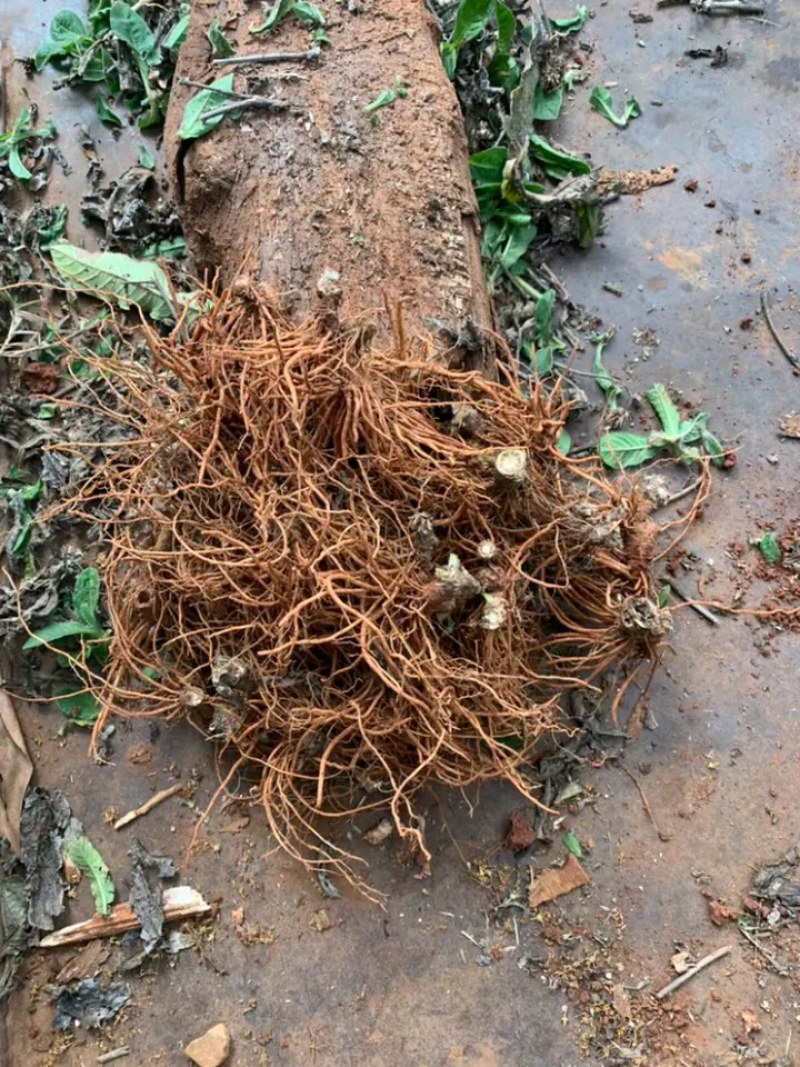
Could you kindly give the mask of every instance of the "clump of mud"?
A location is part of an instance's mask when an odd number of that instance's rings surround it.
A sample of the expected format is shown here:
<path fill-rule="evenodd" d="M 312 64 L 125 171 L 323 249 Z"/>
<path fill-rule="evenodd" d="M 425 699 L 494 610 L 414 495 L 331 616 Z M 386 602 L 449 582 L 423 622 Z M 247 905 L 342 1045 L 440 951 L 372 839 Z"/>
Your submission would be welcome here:
<path fill-rule="evenodd" d="M 608 482 L 593 462 L 570 460 L 556 446 L 568 409 L 559 392 L 521 386 L 507 364 L 496 381 L 441 365 L 426 341 L 406 342 L 396 320 L 393 350 L 380 350 L 363 334 L 320 323 L 290 324 L 259 291 L 206 297 L 208 309 L 189 332 L 184 325 L 165 338 L 149 331 L 150 361 L 106 360 L 99 369 L 118 391 L 118 416 L 131 431 L 81 492 L 72 509 L 102 523 L 107 550 L 102 568 L 113 635 L 109 668 L 96 693 L 104 709 L 96 733 L 110 714 L 189 719 L 222 743 L 223 788 L 243 768 L 255 769 L 268 822 L 280 843 L 304 862 L 326 865 L 356 879 L 351 858 L 329 840 L 325 817 L 389 806 L 395 826 L 426 861 L 425 843 L 414 810 L 414 795 L 429 778 L 453 786 L 502 777 L 539 804 L 530 754 L 543 735 L 561 728 L 558 694 L 597 682 L 610 667 L 626 669 L 650 655 L 663 628 L 630 624 L 649 600 L 653 530 L 643 496 Z"/>

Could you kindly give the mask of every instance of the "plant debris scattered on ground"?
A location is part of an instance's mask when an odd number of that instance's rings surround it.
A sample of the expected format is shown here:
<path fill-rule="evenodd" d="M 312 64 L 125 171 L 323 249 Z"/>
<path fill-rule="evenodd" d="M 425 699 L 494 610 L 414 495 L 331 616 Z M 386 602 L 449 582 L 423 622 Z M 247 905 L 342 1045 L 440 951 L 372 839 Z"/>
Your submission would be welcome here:
<path fill-rule="evenodd" d="M 117 983 L 107 986 L 102 986 L 94 979 L 85 979 L 68 986 L 56 986 L 51 988 L 50 993 L 55 1005 L 55 1016 L 53 1026 L 55 1030 L 67 1030 L 77 1025 L 93 1029 L 114 1018 L 129 1000 L 131 996 L 131 987 L 125 983 Z"/>
<path fill-rule="evenodd" d="M 464 116 L 471 156 L 471 169 L 483 227 L 482 255 L 499 322 L 525 374 L 541 377 L 554 373 L 554 357 L 566 347 L 561 335 L 566 307 L 556 316 L 556 304 L 563 304 L 564 292 L 544 261 L 554 245 L 564 243 L 590 247 L 600 227 L 600 197 L 593 167 L 578 153 L 562 149 L 547 136 L 547 124 L 559 117 L 567 92 L 583 77 L 589 46 L 577 44 L 576 35 L 587 18 L 587 8 L 579 7 L 575 16 L 562 19 L 531 15 L 524 5 L 483 0 L 463 0 L 458 6 L 443 6 L 440 16 L 444 36 L 443 59 L 454 83 Z"/>
<path fill-rule="evenodd" d="M 72 11 L 59 11 L 50 24 L 49 39 L 42 44 L 30 62 L 31 69 L 38 72 L 50 63 L 65 75 L 61 84 L 96 89 L 93 97 L 100 119 L 112 127 L 122 126 L 122 121 L 114 108 L 120 105 L 133 113 L 140 129 L 161 125 L 165 114 L 177 52 L 188 28 L 188 3 L 132 5 L 120 0 L 90 0 L 85 21 Z"/>

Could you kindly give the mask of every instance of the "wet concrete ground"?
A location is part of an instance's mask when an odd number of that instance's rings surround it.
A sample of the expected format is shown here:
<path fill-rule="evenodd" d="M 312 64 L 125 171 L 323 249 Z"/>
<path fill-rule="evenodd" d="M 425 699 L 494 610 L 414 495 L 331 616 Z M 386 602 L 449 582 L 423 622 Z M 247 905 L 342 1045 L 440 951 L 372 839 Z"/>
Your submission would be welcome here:
<path fill-rule="evenodd" d="M 51 1011 L 41 991 L 67 957 L 32 956 L 9 1012 L 13 1067 L 93 1064 L 99 1051 L 129 1044 L 133 1064 L 182 1064 L 181 1046 L 219 1020 L 230 1025 L 235 1067 L 269 1064 L 562 1067 L 580 1063 L 587 1007 L 548 987 L 547 970 L 517 966 L 522 957 L 559 961 L 561 949 L 541 928 L 589 932 L 620 985 L 656 989 L 672 977 L 669 961 L 678 943 L 701 955 L 730 943 L 731 955 L 692 981 L 673 999 L 687 1008 L 684 1028 L 671 1033 L 661 1020 L 642 1032 L 643 1063 L 715 1065 L 742 1062 L 794 1062 L 800 1006 L 793 979 L 778 977 L 731 926 L 712 926 L 701 888 L 736 905 L 758 864 L 788 850 L 798 839 L 797 639 L 788 633 L 765 643 L 763 628 L 738 616 L 714 626 L 683 610 L 649 697 L 654 720 L 624 757 L 646 796 L 663 838 L 648 819 L 635 783 L 616 766 L 575 768 L 595 800 L 568 823 L 583 842 L 594 842 L 585 864 L 594 884 L 549 910 L 547 923 L 521 924 L 518 933 L 486 927 L 490 893 L 467 871 L 466 860 L 513 866 L 511 854 L 495 852 L 517 798 L 505 787 L 484 788 L 478 797 L 442 792 L 427 801 L 428 831 L 434 851 L 433 878 L 420 882 L 394 859 L 392 842 L 370 850 L 371 882 L 389 894 L 385 914 L 345 891 L 342 900 L 323 900 L 314 880 L 274 853 L 256 807 L 243 827 L 239 808 L 215 812 L 181 879 L 219 903 L 219 918 L 173 966 L 155 962 L 132 981 L 131 1003 L 109 1033 L 78 1034 L 61 1053 L 49 1029 Z M 599 6 L 586 34 L 596 41 L 590 82 L 579 88 L 558 134 L 566 148 L 589 148 L 596 162 L 618 169 L 678 164 L 678 181 L 610 207 L 600 248 L 552 263 L 576 300 L 618 327 L 605 360 L 635 394 L 662 380 L 711 416 L 711 428 L 739 451 L 736 470 L 715 476 L 713 497 L 688 539 L 701 562 L 680 579 L 688 591 L 725 600 L 741 577 L 728 553 L 730 544 L 797 518 L 797 441 L 777 437 L 780 417 L 800 406 L 800 386 L 759 316 L 759 292 L 773 291 L 775 321 L 789 346 L 800 352 L 796 290 L 800 277 L 796 232 L 800 162 L 795 129 L 800 86 L 800 24 L 787 0 L 768 2 L 767 22 L 708 18 L 642 1 L 654 22 L 635 25 L 624 3 Z M 179 856 L 195 825 L 195 812 L 176 797 L 127 830 L 115 834 L 102 820 L 104 808 L 125 811 L 192 770 L 200 777 L 195 802 L 201 809 L 216 784 L 209 746 L 187 728 L 118 727 L 111 767 L 88 762 L 84 734 L 57 738 L 58 712 L 22 709 L 40 784 L 62 787 L 125 891 L 126 849 L 134 832 L 153 850 Z M 622 132 L 588 109 L 589 86 L 613 80 L 615 100 L 632 91 L 644 113 Z M 4 4 L 0 19 L 30 49 L 58 4 L 37 4 L 33 30 L 29 4 Z M 731 62 L 720 70 L 683 56 L 687 47 L 727 46 Z M 763 1029 L 750 1037 L 764 1058 L 740 1059 L 744 1010 L 753 1011 Z M 632 333 L 646 328 L 660 339 L 646 360 Z M 487 967 L 475 962 L 483 952 L 461 932 L 498 949 Z M 91 908 L 83 886 L 71 918 L 88 917 Z M 766 586 L 755 579 L 743 602 L 758 603 Z M 232 913 L 240 907 L 250 935 L 237 935 Z M 130 757 L 144 743 L 151 761 L 135 764 Z M 326 909 L 332 927 L 318 931 L 320 908 Z M 48 111 L 38 78 L 29 89 Z M 602 290 L 604 281 L 621 286 L 622 298 Z M 18 67 L 6 75 L 20 85 Z M 695 194 L 682 185 L 697 178 Z"/>

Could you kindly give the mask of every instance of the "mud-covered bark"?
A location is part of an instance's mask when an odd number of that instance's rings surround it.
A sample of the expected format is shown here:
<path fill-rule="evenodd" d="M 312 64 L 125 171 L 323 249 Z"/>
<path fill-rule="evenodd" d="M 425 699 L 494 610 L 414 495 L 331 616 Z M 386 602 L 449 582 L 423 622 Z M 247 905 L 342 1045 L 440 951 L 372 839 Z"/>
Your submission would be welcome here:
<path fill-rule="evenodd" d="M 262 19 L 260 5 L 250 3 L 242 15 L 239 0 L 193 0 L 189 35 L 181 50 L 165 135 L 171 178 L 189 245 L 200 267 L 218 269 L 228 283 L 244 268 L 280 293 L 297 318 L 316 308 L 321 288 L 338 300 L 342 321 L 378 320 L 385 304 L 403 300 L 403 322 L 410 333 L 437 334 L 437 322 L 468 337 L 464 324 L 474 324 L 484 354 L 471 362 L 487 361 L 492 312 L 480 263 L 478 222 L 460 110 L 438 54 L 438 29 L 420 0 L 374 0 L 350 14 L 343 5 L 321 0 L 329 40 L 316 62 L 213 67 L 206 29 L 217 18 L 239 54 L 307 50 L 310 31 L 290 15 L 265 36 L 249 33 Z M 180 83 L 180 78 L 208 83 L 228 70 L 234 71 L 234 89 L 273 96 L 292 106 L 284 111 L 246 110 L 240 119 L 226 118 L 218 128 L 198 141 L 181 145 L 176 136 L 186 102 L 199 90 Z M 408 94 L 370 114 L 363 109 L 400 78 Z M 303 75 L 303 81 L 275 77 L 291 72 Z"/>

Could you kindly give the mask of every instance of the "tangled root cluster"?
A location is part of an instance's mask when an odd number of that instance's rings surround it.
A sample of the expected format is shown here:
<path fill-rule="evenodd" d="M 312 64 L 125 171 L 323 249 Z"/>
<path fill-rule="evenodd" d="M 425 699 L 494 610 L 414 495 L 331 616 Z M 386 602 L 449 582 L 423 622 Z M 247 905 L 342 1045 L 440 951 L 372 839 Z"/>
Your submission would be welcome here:
<path fill-rule="evenodd" d="M 255 768 L 270 828 L 279 842 L 303 862 L 328 865 L 352 877 L 351 857 L 327 839 L 323 817 L 389 806 L 398 832 L 427 856 L 413 804 L 414 793 L 429 779 L 455 786 L 503 777 L 538 804 L 530 757 L 539 738 L 563 727 L 557 702 L 564 689 L 590 685 L 608 670 L 637 662 L 652 649 L 664 621 L 648 597 L 653 528 L 639 494 L 611 486 L 594 465 L 570 460 L 556 448 L 567 410 L 563 400 L 533 384 L 527 393 L 506 366 L 499 381 L 442 366 L 422 343 L 406 345 L 396 322 L 394 350 L 382 350 L 359 334 L 286 322 L 263 297 L 216 296 L 190 335 L 148 336 L 152 359 L 102 364 L 132 433 L 96 472 L 77 508 L 105 525 L 107 551 L 102 567 L 113 636 L 109 670 L 97 693 L 107 713 L 189 719 L 222 742 L 224 786 L 244 767 Z"/>

